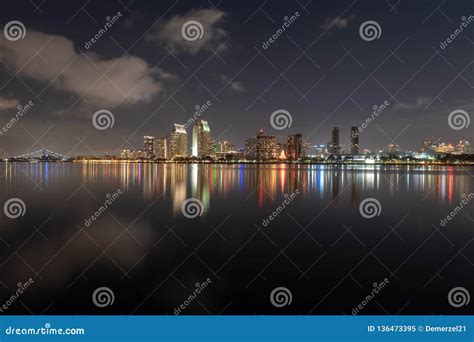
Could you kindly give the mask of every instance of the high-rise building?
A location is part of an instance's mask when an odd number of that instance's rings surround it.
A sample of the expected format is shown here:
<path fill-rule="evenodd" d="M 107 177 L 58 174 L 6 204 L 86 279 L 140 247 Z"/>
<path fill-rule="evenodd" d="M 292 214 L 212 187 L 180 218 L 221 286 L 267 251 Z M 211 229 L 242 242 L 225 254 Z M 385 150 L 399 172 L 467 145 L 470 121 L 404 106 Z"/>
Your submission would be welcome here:
<path fill-rule="evenodd" d="M 173 130 L 171 134 L 170 143 L 170 158 L 187 157 L 188 155 L 188 138 L 186 129 L 184 125 L 174 124 Z"/>
<path fill-rule="evenodd" d="M 235 151 L 235 145 L 234 145 L 228 141 L 218 141 L 217 144 L 217 151 L 215 152 L 222 152 L 220 153 L 226 152 Z"/>
<path fill-rule="evenodd" d="M 151 159 L 155 157 L 155 138 L 152 136 L 144 136 L 144 150 L 146 154 L 146 158 L 147 158 Z"/>
<path fill-rule="evenodd" d="M 332 130 L 331 150 L 330 153 L 334 155 L 339 155 L 341 150 L 341 147 L 339 143 L 339 129 L 336 125 Z"/>
<path fill-rule="evenodd" d="M 155 154 L 157 158 L 164 159 L 168 159 L 169 146 L 168 145 L 168 138 L 164 137 L 157 139 L 155 143 Z"/>
<path fill-rule="evenodd" d="M 274 136 L 266 135 L 262 129 L 257 133 L 257 160 L 269 160 L 278 158 L 277 143 L 277 138 Z"/>
<path fill-rule="evenodd" d="M 207 121 L 206 121 L 200 119 L 195 121 L 193 128 L 192 155 L 194 157 L 203 157 L 211 155 L 211 144 L 212 142 L 210 129 Z"/>
<path fill-rule="evenodd" d="M 132 156 L 132 151 L 129 150 L 129 149 L 125 149 L 121 151 L 120 157 L 123 159 L 130 159 Z"/>
<path fill-rule="evenodd" d="M 292 160 L 297 160 L 303 157 L 303 146 L 302 135 L 300 134 L 297 134 L 293 135 L 289 135 L 287 139 L 287 151 L 286 155 L 287 159 Z"/>
<path fill-rule="evenodd" d="M 472 152 L 472 148 L 470 142 L 467 140 L 460 140 L 457 146 L 457 152 L 461 154 L 471 154 Z"/>
<path fill-rule="evenodd" d="M 357 126 L 352 126 L 351 129 L 351 154 L 354 155 L 358 155 L 359 153 L 359 130 Z"/>
<path fill-rule="evenodd" d="M 257 139 L 255 138 L 250 138 L 245 140 L 245 152 L 244 154 L 246 159 L 253 160 L 255 160 L 257 157 Z"/>

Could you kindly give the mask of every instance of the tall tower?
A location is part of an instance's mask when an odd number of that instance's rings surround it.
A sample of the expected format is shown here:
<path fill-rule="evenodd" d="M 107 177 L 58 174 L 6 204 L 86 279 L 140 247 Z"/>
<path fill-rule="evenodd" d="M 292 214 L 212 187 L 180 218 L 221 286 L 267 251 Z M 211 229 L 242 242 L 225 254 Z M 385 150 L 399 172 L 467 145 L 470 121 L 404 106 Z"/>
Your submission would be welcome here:
<path fill-rule="evenodd" d="M 303 157 L 303 146 L 302 135 L 300 134 L 297 134 L 293 135 L 289 135 L 287 139 L 287 158 L 291 160 L 297 160 Z"/>
<path fill-rule="evenodd" d="M 146 158 L 151 159 L 155 157 L 155 138 L 152 136 L 144 136 L 144 150 L 146 154 Z"/>
<path fill-rule="evenodd" d="M 359 131 L 357 126 L 352 126 L 351 129 L 351 154 L 354 155 L 358 155 L 359 153 Z"/>
<path fill-rule="evenodd" d="M 201 120 L 200 119 L 195 122 L 193 127 L 192 156 L 195 157 L 204 157 L 210 155 L 211 143 L 212 142 L 210 129 L 207 121 Z"/>
<path fill-rule="evenodd" d="M 188 138 L 186 129 L 184 125 L 174 124 L 173 130 L 171 134 L 170 149 L 170 158 L 184 157 L 188 156 L 187 150 L 188 142 Z"/>
<path fill-rule="evenodd" d="M 157 139 L 155 145 L 155 154 L 157 158 L 164 159 L 168 159 L 168 148 L 169 150 L 168 144 L 168 140 L 166 137 L 162 137 L 162 138 Z"/>
<path fill-rule="evenodd" d="M 339 129 L 336 125 L 332 130 L 331 152 L 331 154 L 338 155 L 340 154 L 339 135 Z"/>
<path fill-rule="evenodd" d="M 277 142 L 277 138 L 274 136 L 266 135 L 262 129 L 257 132 L 257 160 L 267 160 L 274 159 L 278 158 Z"/>

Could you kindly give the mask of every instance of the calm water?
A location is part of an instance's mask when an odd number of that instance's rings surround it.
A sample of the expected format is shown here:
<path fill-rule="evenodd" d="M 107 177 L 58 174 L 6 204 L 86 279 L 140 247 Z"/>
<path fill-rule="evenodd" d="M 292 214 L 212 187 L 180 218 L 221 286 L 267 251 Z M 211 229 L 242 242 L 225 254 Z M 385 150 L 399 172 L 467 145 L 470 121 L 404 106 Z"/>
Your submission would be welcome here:
<path fill-rule="evenodd" d="M 32 278 L 35 282 L 9 306 L 5 313 L 90 314 L 172 314 L 208 277 L 212 282 L 180 311 L 185 314 L 350 314 L 371 292 L 375 283 L 380 284 L 386 277 L 389 283 L 360 310 L 360 314 L 459 314 L 472 312 L 472 305 L 455 309 L 447 302 L 447 293 L 455 286 L 466 287 L 474 296 L 473 199 L 443 228 L 439 222 L 463 200 L 463 195 L 474 192 L 474 168 L 449 167 L 341 166 L 122 164 L 54 164 L 1 163 L 0 168 L 1 205 L 11 198 L 21 198 L 27 207 L 24 216 L 14 219 L 0 215 L 0 305 L 14 294 L 18 285 Z M 292 304 L 281 308 L 274 307 L 269 299 L 271 291 L 281 285 L 292 292 Z M 92 301 L 93 291 L 104 285 L 114 292 L 115 299 L 112 305 L 100 309 Z M 200 217 L 189 219 L 183 215 L 181 205 L 187 198 L 198 198 L 205 207 Z M 381 206 L 380 215 L 368 220 L 360 214 L 359 205 L 365 198 L 376 198 Z M 262 223 L 291 194 L 292 201 L 267 225 Z M 109 198 L 115 199 L 95 220 L 85 223 Z"/>

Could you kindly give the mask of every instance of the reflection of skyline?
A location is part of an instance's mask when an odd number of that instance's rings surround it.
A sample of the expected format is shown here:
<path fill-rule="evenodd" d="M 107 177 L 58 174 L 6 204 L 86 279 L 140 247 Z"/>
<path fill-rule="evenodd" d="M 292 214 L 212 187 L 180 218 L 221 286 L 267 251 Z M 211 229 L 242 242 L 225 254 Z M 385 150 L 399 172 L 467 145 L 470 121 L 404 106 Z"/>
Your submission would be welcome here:
<path fill-rule="evenodd" d="M 385 192 L 391 197 L 396 197 L 399 192 L 406 192 L 426 196 L 433 195 L 437 204 L 448 205 L 457 197 L 469 192 L 469 175 L 463 173 L 464 169 L 450 166 L 405 167 L 401 168 L 372 165 L 350 166 L 333 166 L 317 165 L 303 166 L 282 164 L 266 165 L 228 165 L 105 163 L 91 163 L 73 164 L 72 168 L 52 163 L 31 164 L 23 163 L 6 163 L 3 172 L 6 186 L 14 189 L 16 181 L 15 173 L 20 172 L 28 177 L 36 187 L 46 189 L 53 184 L 67 184 L 68 177 L 73 177 L 75 172 L 80 172 L 84 184 L 92 183 L 107 187 L 119 187 L 126 192 L 140 190 L 145 201 L 150 202 L 159 196 L 172 201 L 173 213 L 179 213 L 184 200 L 191 197 L 201 200 L 205 208 L 209 208 L 214 194 L 221 198 L 239 197 L 243 200 L 250 194 L 257 193 L 257 205 L 261 208 L 267 203 L 279 200 L 284 194 L 291 193 L 298 189 L 303 197 L 313 196 L 319 200 L 331 199 L 333 207 L 339 207 L 346 189 L 353 208 L 357 207 L 362 193 L 375 192 Z"/>

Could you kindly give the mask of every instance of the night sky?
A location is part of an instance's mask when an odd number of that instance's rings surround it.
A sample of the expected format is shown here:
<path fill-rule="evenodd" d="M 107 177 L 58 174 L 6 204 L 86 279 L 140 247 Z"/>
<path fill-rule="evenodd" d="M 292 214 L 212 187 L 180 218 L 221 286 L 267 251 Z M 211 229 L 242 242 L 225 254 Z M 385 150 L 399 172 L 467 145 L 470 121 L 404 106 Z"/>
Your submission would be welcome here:
<path fill-rule="evenodd" d="M 414 0 L 316 1 L 166 1 L 138 0 L 104 1 L 19 0 L 2 2 L 0 21 L 0 126 L 4 126 L 15 114 L 17 106 L 33 101 L 35 106 L 0 138 L 0 156 L 12 156 L 46 148 L 68 155 L 116 153 L 125 148 L 142 148 L 144 135 L 163 136 L 169 134 L 173 123 L 185 123 L 193 114 L 195 106 L 211 101 L 212 105 L 201 117 L 208 120 L 214 139 L 229 140 L 239 147 L 261 127 L 284 142 L 288 134 L 301 133 L 305 141 L 315 144 L 326 144 L 333 125 L 341 128 L 341 144 L 347 146 L 351 125 L 359 126 L 370 116 L 373 106 L 388 101 L 389 105 L 360 135 L 360 148 L 384 148 L 393 141 L 406 150 L 419 149 L 425 136 L 440 137 L 454 144 L 461 139 L 474 140 L 474 123 L 461 130 L 452 130 L 448 124 L 448 114 L 457 108 L 473 115 L 473 68 L 474 20 L 443 49 L 439 46 L 474 12 L 474 2 L 470 0 L 442 1 Z M 270 114 L 279 109 L 287 110 L 292 116 L 292 127 L 276 131 L 270 124 Z M 100 109 L 110 110 L 116 119 L 112 128 L 97 130 L 92 123 L 93 114 Z M 26 29 L 25 38 L 14 41 L 7 40 L 2 28 L 14 19 L 23 23 Z M 203 29 L 203 37 L 194 41 L 184 40 L 181 31 L 183 24 L 191 20 L 199 22 Z M 361 38 L 359 28 L 365 21 L 376 21 L 381 29 L 380 38 L 368 41 Z M 266 50 L 263 44 L 297 11 L 299 16 Z M 122 15 L 88 50 L 85 46 L 118 11 Z"/>

